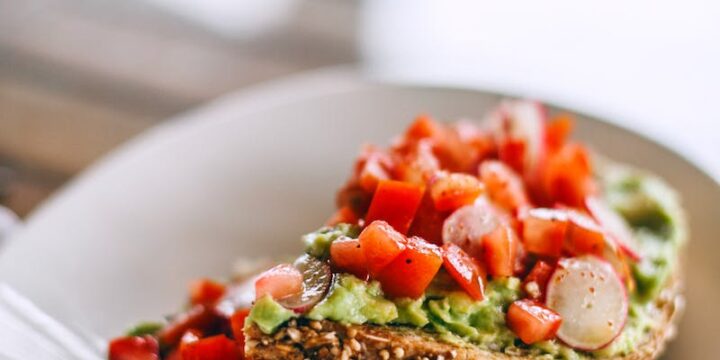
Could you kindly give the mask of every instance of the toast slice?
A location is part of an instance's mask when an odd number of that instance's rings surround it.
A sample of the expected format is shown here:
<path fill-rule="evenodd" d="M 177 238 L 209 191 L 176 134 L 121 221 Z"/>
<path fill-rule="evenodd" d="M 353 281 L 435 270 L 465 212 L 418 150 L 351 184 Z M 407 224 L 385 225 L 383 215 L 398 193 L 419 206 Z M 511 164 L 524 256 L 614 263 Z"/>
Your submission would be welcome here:
<path fill-rule="evenodd" d="M 254 324 L 246 329 L 245 352 L 248 359 L 262 360 L 281 359 L 381 359 L 477 359 L 498 360 L 546 358 L 521 348 L 510 348 L 504 352 L 492 351 L 469 344 L 449 343 L 436 334 L 425 330 L 398 326 L 354 325 L 345 325 L 331 321 L 312 321 L 305 319 L 292 320 L 271 335 L 265 334 Z M 678 273 L 673 275 L 653 303 L 655 309 L 653 319 L 657 324 L 647 335 L 645 339 L 632 354 L 606 359 L 638 360 L 655 359 L 662 353 L 667 343 L 675 334 L 677 321 L 684 305 L 684 299 L 681 293 L 682 284 Z"/>

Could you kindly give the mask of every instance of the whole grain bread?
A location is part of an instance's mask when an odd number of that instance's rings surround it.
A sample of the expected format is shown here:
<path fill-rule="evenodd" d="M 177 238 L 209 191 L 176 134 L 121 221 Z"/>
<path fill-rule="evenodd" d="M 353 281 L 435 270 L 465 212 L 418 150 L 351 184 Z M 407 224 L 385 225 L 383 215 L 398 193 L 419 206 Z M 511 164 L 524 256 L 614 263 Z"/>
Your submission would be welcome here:
<path fill-rule="evenodd" d="M 286 359 L 366 359 L 370 360 L 379 359 L 478 359 L 497 360 L 532 359 L 538 357 L 521 348 L 510 348 L 502 352 L 485 350 L 470 344 L 455 344 L 444 341 L 436 334 L 425 330 L 398 326 L 356 325 L 345 325 L 330 321 L 312 321 L 300 318 L 292 320 L 270 335 L 262 333 L 254 324 L 246 330 L 246 358 L 255 360 Z M 653 316 L 657 325 L 647 335 L 646 339 L 630 354 L 608 359 L 627 360 L 655 359 L 661 354 L 667 343 L 675 333 L 675 324 L 684 304 L 681 292 L 681 283 L 679 275 L 674 275 L 654 302 L 655 310 Z"/>

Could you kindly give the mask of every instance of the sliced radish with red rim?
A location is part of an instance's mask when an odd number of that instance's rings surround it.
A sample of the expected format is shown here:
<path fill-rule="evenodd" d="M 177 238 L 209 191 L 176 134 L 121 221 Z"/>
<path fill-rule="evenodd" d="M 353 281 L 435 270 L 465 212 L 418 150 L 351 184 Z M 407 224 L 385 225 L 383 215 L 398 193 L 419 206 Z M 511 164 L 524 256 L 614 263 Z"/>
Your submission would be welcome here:
<path fill-rule="evenodd" d="M 590 351 L 604 347 L 613 341 L 623 330 L 627 318 L 628 308 L 628 301 L 626 288 L 613 268 L 609 263 L 597 257 L 588 255 L 582 257 L 561 259 L 548 284 L 546 299 L 546 305 L 561 315 L 563 319 L 563 323 L 557 333 L 558 338 L 573 348 Z"/>
<path fill-rule="evenodd" d="M 329 264 L 314 257 L 306 254 L 298 258 L 293 265 L 299 270 L 303 277 L 303 291 L 294 295 L 277 300 L 281 305 L 298 313 L 303 313 L 313 307 L 314 305 L 323 300 L 332 284 L 333 276 Z"/>
<path fill-rule="evenodd" d="M 520 144 L 522 156 L 521 162 L 523 174 L 528 178 L 532 179 L 538 175 L 539 168 L 545 156 L 546 148 L 545 135 L 547 112 L 543 105 L 538 102 L 517 100 L 503 102 L 495 114 L 496 139 L 501 146 L 501 153 L 504 144 Z"/>
<path fill-rule="evenodd" d="M 590 197 L 586 199 L 586 206 L 588 210 L 592 215 L 603 227 L 617 244 L 620 249 L 629 257 L 635 261 L 641 260 L 641 256 L 639 251 L 637 242 L 631 230 L 625 221 L 618 213 L 614 211 L 603 201 L 595 197 Z"/>
<path fill-rule="evenodd" d="M 474 204 L 463 206 L 452 213 L 443 223 L 442 234 L 443 243 L 448 244 L 455 244 L 470 254 L 475 256 L 480 253 L 482 237 L 491 232 L 496 228 L 500 221 L 497 210 L 488 202 L 486 198 L 480 197 Z"/>

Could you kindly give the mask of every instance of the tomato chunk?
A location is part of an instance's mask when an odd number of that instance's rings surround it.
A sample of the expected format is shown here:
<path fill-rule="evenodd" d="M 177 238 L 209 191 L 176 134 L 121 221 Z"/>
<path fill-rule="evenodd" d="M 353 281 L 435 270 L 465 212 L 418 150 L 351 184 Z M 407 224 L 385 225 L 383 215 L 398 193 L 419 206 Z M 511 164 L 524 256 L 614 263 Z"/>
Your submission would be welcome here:
<path fill-rule="evenodd" d="M 357 215 L 353 209 L 349 206 L 341 206 L 326 222 L 326 226 L 334 226 L 341 223 L 356 224 L 359 219 Z"/>
<path fill-rule="evenodd" d="M 501 162 L 494 160 L 489 160 L 482 163 L 480 167 L 480 175 L 489 196 L 494 202 L 506 209 L 517 213 L 519 210 L 529 206 L 528 196 L 525 189 L 522 178 L 509 167 Z"/>
<path fill-rule="evenodd" d="M 576 211 L 568 211 L 568 221 L 567 236 L 565 246 L 566 250 L 571 254 L 576 255 L 593 254 L 598 256 L 602 256 L 606 242 L 603 229 L 591 218 L 583 214 Z"/>
<path fill-rule="evenodd" d="M 451 243 L 443 245 L 443 265 L 446 270 L 461 287 L 474 299 L 480 302 L 484 297 L 484 285 L 482 276 L 479 268 L 470 256 L 458 246 Z"/>
<path fill-rule="evenodd" d="M 532 344 L 540 341 L 549 340 L 554 338 L 562 322 L 562 318 L 559 314 L 535 301 L 524 299 L 513 302 L 510 306 L 507 313 L 507 320 L 508 326 L 525 344 Z"/>
<path fill-rule="evenodd" d="M 592 169 L 590 157 L 588 150 L 579 144 L 565 144 L 557 151 L 549 156 L 545 170 L 543 180 L 545 191 L 551 200 L 569 205 L 575 207 L 582 207 L 586 198 L 593 195 L 597 191 L 597 187 L 592 177 Z"/>
<path fill-rule="evenodd" d="M 443 241 L 442 238 L 443 224 L 449 213 L 438 211 L 435 207 L 432 198 L 427 191 L 422 200 L 408 233 L 411 236 L 417 236 L 424 239 L 429 242 L 438 245 L 442 245 Z"/>
<path fill-rule="evenodd" d="M 359 174 L 358 180 L 361 187 L 367 192 L 372 193 L 376 188 L 380 181 L 389 179 L 390 175 L 382 163 L 381 155 L 375 154 L 367 159 Z"/>
<path fill-rule="evenodd" d="M 222 335 L 219 335 L 201 339 L 191 343 L 186 344 L 181 350 L 182 360 L 237 360 L 241 359 L 241 355 L 235 342 Z"/>
<path fill-rule="evenodd" d="M 108 354 L 109 360 L 156 360 L 160 359 L 159 354 L 159 345 L 157 340 L 153 337 L 149 335 L 144 336 L 132 336 L 117 338 L 111 341 L 109 345 Z"/>
<path fill-rule="evenodd" d="M 422 239 L 416 237 L 412 237 L 407 240 L 406 249 L 381 271 L 376 278 L 380 282 L 385 293 L 392 297 L 402 297 L 417 298 L 423 295 L 426 289 L 443 263 L 441 251 L 437 246 L 429 243 Z"/>
<path fill-rule="evenodd" d="M 205 331 L 216 326 L 223 319 L 211 307 L 203 305 L 194 305 L 189 310 L 174 317 L 171 322 L 158 332 L 158 338 L 163 347 L 171 347 L 177 344 L 186 331 L 190 329 L 196 329 L 201 331 Z"/>
<path fill-rule="evenodd" d="M 547 262 L 540 260 L 538 260 L 524 280 L 523 285 L 525 292 L 530 298 L 538 300 L 543 299 L 544 297 L 548 282 L 554 270 L 554 266 Z"/>
<path fill-rule="evenodd" d="M 517 238 L 511 227 L 507 225 L 501 224 L 492 232 L 484 236 L 482 242 L 484 259 L 489 274 L 497 277 L 512 276 L 514 272 L 517 249 Z"/>
<path fill-rule="evenodd" d="M 360 234 L 358 239 L 366 261 L 368 271 L 371 276 L 375 276 L 386 266 L 391 262 L 405 250 L 406 238 L 387 223 L 379 220 L 371 222 Z"/>
<path fill-rule="evenodd" d="M 483 192 L 483 184 L 475 177 L 471 175 L 459 173 L 453 173 L 439 178 L 430 186 L 430 193 L 436 209 L 440 211 L 450 211 L 471 203 Z"/>
<path fill-rule="evenodd" d="M 536 208 L 528 211 L 523 221 L 523 242 L 527 251 L 542 256 L 559 257 L 561 254 L 566 234 L 567 226 L 567 213 L 561 210 L 541 208 Z"/>
<path fill-rule="evenodd" d="M 244 329 L 245 321 L 250 312 L 250 308 L 238 309 L 231 317 L 230 322 L 233 337 L 237 343 L 240 353 L 244 355 L 244 344 L 245 346 Z"/>
<path fill-rule="evenodd" d="M 190 301 L 192 305 L 200 304 L 211 305 L 221 298 L 224 294 L 226 289 L 225 285 L 208 279 L 200 279 L 190 284 Z"/>
<path fill-rule="evenodd" d="M 410 183 L 390 180 L 380 182 L 373 197 L 365 220 L 369 223 L 376 220 L 384 220 L 399 232 L 405 234 L 408 230 L 422 199 L 424 191 L 424 187 L 420 185 Z"/>
<path fill-rule="evenodd" d="M 330 247 L 330 257 L 333 268 L 338 271 L 352 274 L 361 279 L 367 279 L 368 275 L 367 264 L 366 258 L 359 239 L 344 238 L 333 241 Z"/>
<path fill-rule="evenodd" d="M 573 120 L 571 116 L 567 114 L 562 114 L 551 120 L 546 126 L 546 134 L 545 132 L 547 146 L 550 151 L 554 151 L 562 147 L 572 131 L 573 125 Z"/>
<path fill-rule="evenodd" d="M 256 300 L 268 294 L 275 299 L 279 299 L 299 293 L 303 290 L 303 277 L 299 270 L 289 264 L 280 264 L 262 273 L 255 282 Z"/>

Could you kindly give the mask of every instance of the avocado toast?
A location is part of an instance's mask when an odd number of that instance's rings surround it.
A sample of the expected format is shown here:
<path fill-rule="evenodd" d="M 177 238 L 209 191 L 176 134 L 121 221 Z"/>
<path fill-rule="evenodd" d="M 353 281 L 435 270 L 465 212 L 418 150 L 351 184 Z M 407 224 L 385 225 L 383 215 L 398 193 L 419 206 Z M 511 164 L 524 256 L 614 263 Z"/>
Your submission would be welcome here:
<path fill-rule="evenodd" d="M 674 322 L 682 305 L 679 255 L 687 238 L 685 220 L 676 195 L 663 181 L 650 174 L 594 156 L 584 145 L 568 140 L 573 120 L 565 114 L 550 118 L 543 106 L 531 101 L 505 101 L 480 124 L 464 121 L 446 125 L 421 115 L 387 148 L 366 146 L 358 157 L 348 182 L 338 193 L 338 209 L 323 228 L 303 236 L 306 254 L 253 276 L 251 283 L 226 285 L 207 280 L 193 284 L 189 308 L 164 324 L 144 327 L 110 343 L 109 359 L 125 359 L 127 354 L 150 354 L 156 359 L 417 359 L 582 359 L 653 359 L 660 354 L 674 330 Z"/>

